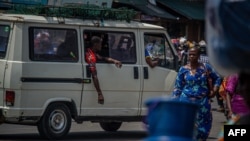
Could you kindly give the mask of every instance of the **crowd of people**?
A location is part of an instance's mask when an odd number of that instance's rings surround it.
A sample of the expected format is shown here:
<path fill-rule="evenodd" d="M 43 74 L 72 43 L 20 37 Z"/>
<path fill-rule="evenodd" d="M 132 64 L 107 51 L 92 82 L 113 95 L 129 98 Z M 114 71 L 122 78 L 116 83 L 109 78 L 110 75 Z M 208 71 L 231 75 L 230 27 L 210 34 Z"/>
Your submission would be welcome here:
<path fill-rule="evenodd" d="M 171 40 L 174 46 L 177 51 L 179 59 L 179 65 L 182 66 L 187 64 L 188 62 L 188 50 L 193 47 L 198 47 L 200 50 L 200 56 L 199 61 L 200 59 L 203 63 L 204 62 L 208 63 L 208 58 L 206 50 L 206 42 L 204 40 L 198 41 L 200 42 L 192 41 L 192 42 L 186 39 L 186 37 L 182 37 L 178 38 L 172 39 Z"/>
<path fill-rule="evenodd" d="M 247 111 L 246 104 L 242 101 L 244 101 L 242 97 L 239 93 L 238 91 L 239 87 L 238 82 L 238 74 L 232 74 L 229 76 L 224 76 L 220 75 L 221 81 L 219 88 L 215 95 L 216 97 L 217 103 L 220 107 L 216 110 L 223 113 L 224 113 L 227 119 L 229 119 L 233 116 L 238 113 L 248 113 Z M 190 62 L 189 63 L 190 58 L 188 58 L 189 54 L 187 53 L 193 48 L 198 48 L 199 50 L 199 55 L 198 62 L 210 64 L 207 52 L 206 43 L 203 39 L 201 41 L 197 43 L 193 41 L 193 42 L 188 41 L 185 37 L 181 37 L 176 39 L 172 39 L 172 42 L 176 48 L 178 52 L 179 58 L 179 63 L 180 67 L 189 64 Z M 232 107 L 231 105 L 232 102 Z"/>
<path fill-rule="evenodd" d="M 212 113 L 211 102 L 213 102 L 212 98 L 215 96 L 219 107 L 217 111 L 225 114 L 225 118 L 231 123 L 237 122 L 241 117 L 246 117 L 243 115 L 249 115 L 250 109 L 246 101 L 242 95 L 245 93 L 242 89 L 239 78 L 240 73 L 231 74 L 227 76 L 221 75 L 217 72 L 209 62 L 209 58 L 208 58 L 206 42 L 203 40 L 197 43 L 188 41 L 186 38 L 182 37 L 178 39 L 172 39 L 172 42 L 178 51 L 180 68 L 177 76 L 173 94 L 172 94 L 175 99 L 177 98 L 181 101 L 188 101 L 200 105 L 200 109 L 198 110 L 197 117 L 195 125 L 197 130 L 195 137 L 196 140 L 207 140 L 212 126 Z M 218 140 L 224 140 L 223 135 L 221 132 Z M 249 121 L 245 118 L 244 122 Z"/>
<path fill-rule="evenodd" d="M 220 107 L 221 112 L 225 113 L 226 119 L 228 120 L 227 125 L 250 125 L 250 97 L 249 93 L 250 89 L 250 80 L 249 65 L 246 63 L 249 59 L 249 51 L 248 44 L 250 43 L 248 37 L 250 35 L 249 26 L 250 21 L 247 15 L 250 11 L 250 1 L 245 0 L 239 1 L 227 1 L 219 0 L 217 1 L 206 1 L 206 40 L 208 43 L 208 47 L 202 47 L 201 42 L 205 46 L 204 41 L 197 43 L 187 41 L 185 38 L 173 39 L 172 41 L 178 51 L 179 55 L 180 68 L 177 75 L 173 93 L 172 94 L 173 99 L 177 99 L 179 101 L 187 101 L 190 103 L 195 103 L 200 106 L 197 114 L 196 121 L 194 125 L 196 131 L 192 140 L 206 141 L 210 132 L 212 124 L 211 100 L 208 100 L 212 97 L 217 96 L 217 101 Z M 218 136 L 218 141 L 224 141 L 224 137 L 228 135 L 224 131 L 222 125 L 222 129 Z M 176 117 L 180 120 L 184 120 L 184 117 Z M 209 55 L 203 52 L 208 50 Z"/>
<path fill-rule="evenodd" d="M 218 72 L 219 69 L 221 73 L 220 67 L 214 67 L 215 65 L 211 64 L 209 56 L 207 53 L 208 48 L 206 42 L 202 40 L 198 42 L 189 42 L 186 38 L 182 37 L 177 39 L 173 39 L 172 42 L 178 51 L 179 61 L 179 68 L 171 98 L 178 101 L 192 103 L 198 105 L 198 108 L 194 126 L 195 133 L 194 140 L 201 141 L 206 141 L 210 133 L 212 126 L 212 122 L 213 120 L 211 103 L 215 96 L 219 107 L 217 110 L 225 114 L 227 120 L 232 124 L 249 124 L 250 114 L 250 98 L 249 94 L 250 86 L 250 74 L 244 66 L 237 66 L 237 72 L 227 76 Z M 121 62 L 110 58 L 106 58 L 98 57 L 97 52 L 91 53 L 90 50 L 95 51 L 101 48 L 100 40 L 96 43 L 92 42 L 93 46 L 89 51 L 86 59 L 89 60 L 90 68 L 95 84 L 96 89 L 98 93 L 98 102 L 103 105 L 104 99 L 99 86 L 95 64 L 96 57 L 101 58 L 111 62 L 115 64 L 119 67 L 121 67 Z M 145 48 L 145 58 L 149 66 L 153 68 L 159 62 L 153 63 L 147 50 Z M 215 48 L 219 46 L 218 42 L 213 44 L 210 40 L 210 46 Z M 217 140 L 223 141 L 223 129 L 222 132 Z M 186 117 L 175 117 L 181 120 Z M 91 62 L 90 56 L 95 56 Z M 219 31 L 215 25 L 214 29 Z M 235 65 L 232 62 L 231 67 Z M 247 3 L 250 6 L 249 0 Z M 249 7 L 246 8 L 249 12 Z M 175 112 L 182 112 L 180 111 L 172 111 Z M 185 128 L 184 126 L 179 128 Z M 166 141 L 165 139 L 160 141 Z"/>

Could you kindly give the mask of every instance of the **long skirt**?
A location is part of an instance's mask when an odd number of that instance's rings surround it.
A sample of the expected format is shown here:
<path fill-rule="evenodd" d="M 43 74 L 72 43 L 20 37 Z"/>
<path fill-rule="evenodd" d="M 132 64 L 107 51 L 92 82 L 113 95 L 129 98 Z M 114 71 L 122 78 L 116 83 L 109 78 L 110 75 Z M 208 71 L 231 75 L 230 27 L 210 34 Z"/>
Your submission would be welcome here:
<path fill-rule="evenodd" d="M 182 95 L 179 98 L 180 101 L 185 101 L 197 104 L 199 105 L 198 113 L 197 114 L 197 118 L 195 123 L 196 129 L 196 139 L 199 141 L 203 141 L 207 140 L 208 136 L 209 136 L 212 125 L 212 120 L 213 120 L 212 116 L 211 105 L 210 99 L 206 96 L 202 98 L 198 99 L 199 98 L 190 98 L 186 96 Z"/>

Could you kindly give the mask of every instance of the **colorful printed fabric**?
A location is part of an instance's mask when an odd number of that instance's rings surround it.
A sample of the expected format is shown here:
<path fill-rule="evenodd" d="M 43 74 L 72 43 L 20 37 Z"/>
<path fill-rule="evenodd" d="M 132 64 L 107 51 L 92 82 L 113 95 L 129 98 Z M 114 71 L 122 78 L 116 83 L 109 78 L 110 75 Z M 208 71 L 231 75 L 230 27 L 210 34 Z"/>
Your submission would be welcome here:
<path fill-rule="evenodd" d="M 89 68 L 92 73 L 96 71 L 96 63 L 97 59 L 95 54 L 91 49 L 87 49 L 87 51 L 85 55 L 85 59 L 88 64 L 89 64 Z"/>
<path fill-rule="evenodd" d="M 243 97 L 240 94 L 237 89 L 238 81 L 238 75 L 236 74 L 232 74 L 234 75 L 229 76 L 227 81 L 226 90 L 226 91 L 230 92 L 227 94 L 230 94 L 231 98 L 231 102 L 232 112 L 235 114 L 246 114 L 250 112 L 248 111 L 250 111 L 245 102 Z"/>
<path fill-rule="evenodd" d="M 197 140 L 206 140 L 209 135 L 212 125 L 212 119 L 211 104 L 208 95 L 209 93 L 207 77 L 209 76 L 213 81 L 213 85 L 217 86 L 219 87 L 221 80 L 220 76 L 213 70 L 209 64 L 205 64 L 205 67 L 202 63 L 196 70 L 196 72 L 192 72 L 189 64 L 181 67 L 179 71 L 176 79 L 175 86 L 173 93 L 172 93 L 174 97 L 175 97 L 181 101 L 187 101 L 189 102 L 198 104 L 200 107 L 198 111 L 197 119 L 196 123 L 197 127 L 197 137 L 196 135 Z"/>
<path fill-rule="evenodd" d="M 221 84 L 219 88 L 219 95 L 224 99 L 222 100 L 226 100 L 226 89 L 227 79 L 229 78 L 225 77 L 224 77 Z"/>

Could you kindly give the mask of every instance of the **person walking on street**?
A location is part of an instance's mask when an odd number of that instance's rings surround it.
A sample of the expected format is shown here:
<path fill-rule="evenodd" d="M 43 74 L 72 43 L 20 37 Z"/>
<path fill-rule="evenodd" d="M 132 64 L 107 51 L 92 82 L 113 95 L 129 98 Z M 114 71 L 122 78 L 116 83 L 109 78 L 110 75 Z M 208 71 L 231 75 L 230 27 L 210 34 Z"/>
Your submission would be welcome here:
<path fill-rule="evenodd" d="M 222 78 L 222 82 L 219 88 L 219 92 L 218 92 L 220 96 L 220 97 L 222 100 L 222 102 L 224 106 L 224 114 L 227 120 L 229 119 L 228 116 L 228 110 L 226 97 L 227 95 L 226 88 L 228 77 L 229 76 L 225 76 Z"/>
<path fill-rule="evenodd" d="M 197 131 L 196 139 L 199 140 L 205 141 L 208 137 L 212 126 L 212 116 L 210 98 L 214 97 L 215 96 L 215 92 L 218 91 L 219 86 L 221 82 L 221 78 L 220 77 L 212 68 L 208 63 L 202 63 L 198 62 L 200 56 L 200 52 L 199 48 L 195 46 L 195 47 L 189 49 L 189 56 L 188 54 L 189 63 L 186 65 L 181 67 L 179 70 L 176 80 L 173 93 L 172 92 L 173 98 L 174 98 L 178 100 L 183 101 L 194 103 L 199 105 L 199 108 L 196 121 Z M 209 85 L 207 80 L 211 78 L 213 81 L 211 82 L 214 82 L 212 87 L 211 89 Z"/>
<path fill-rule="evenodd" d="M 209 58 L 207 54 L 206 44 L 204 40 L 203 40 L 199 42 L 200 54 L 199 62 L 202 63 L 209 63 Z M 219 90 L 215 92 L 217 94 L 215 94 L 217 102 L 217 103 L 219 106 L 220 107 L 216 110 L 219 112 L 225 112 L 225 108 L 223 100 L 224 99 L 220 96 L 219 91 Z M 213 102 L 212 98 L 211 101 L 212 102 Z"/>
<path fill-rule="evenodd" d="M 229 118 L 227 123 L 225 124 L 228 125 L 250 125 L 250 111 L 249 113 L 250 105 L 250 93 L 249 95 L 250 89 L 250 73 L 248 72 L 241 72 L 238 74 L 233 74 L 228 77 L 228 85 L 227 83 L 226 90 L 228 91 L 227 98 L 227 103 L 229 111 L 228 116 Z M 218 135 L 218 141 L 224 141 L 224 126 L 222 126 L 222 128 Z M 234 100 L 233 98 L 234 96 Z"/>
<path fill-rule="evenodd" d="M 183 66 L 187 64 L 188 62 L 188 53 L 189 45 L 186 38 L 182 37 L 181 39 L 180 37 L 180 47 L 182 48 L 180 62 L 179 61 L 181 67 L 182 66 Z"/>
<path fill-rule="evenodd" d="M 238 74 L 233 74 L 229 76 L 226 87 L 226 96 L 228 111 L 228 117 L 229 119 L 236 115 L 241 115 L 249 113 L 250 111 L 245 102 L 243 98 L 240 93 L 240 86 L 238 82 Z"/>

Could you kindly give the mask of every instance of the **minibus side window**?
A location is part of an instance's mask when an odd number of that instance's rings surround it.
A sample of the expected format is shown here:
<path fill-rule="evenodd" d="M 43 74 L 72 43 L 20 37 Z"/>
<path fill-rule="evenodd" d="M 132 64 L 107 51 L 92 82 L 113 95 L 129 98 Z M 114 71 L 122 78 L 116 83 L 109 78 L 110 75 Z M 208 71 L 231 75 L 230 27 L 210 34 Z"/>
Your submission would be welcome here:
<path fill-rule="evenodd" d="M 77 38 L 77 31 L 73 29 L 61 29 L 47 28 L 43 28 L 31 27 L 30 29 L 29 27 L 30 51 L 30 59 L 34 61 L 42 61 L 63 62 L 76 62 L 79 60 Z"/>
<path fill-rule="evenodd" d="M 159 66 L 171 69 L 175 69 L 175 61 L 174 54 L 167 39 L 164 34 L 144 33 L 144 46 L 145 48 L 149 53 L 152 59 L 158 58 L 160 59 L 160 63 L 157 65 Z"/>
<path fill-rule="evenodd" d="M 10 30 L 10 27 L 7 25 L 0 25 L 0 58 L 5 58 L 6 54 L 6 53 L 8 42 Z"/>
<path fill-rule="evenodd" d="M 100 52 L 98 52 L 101 56 L 106 57 L 110 57 L 117 60 L 121 61 L 124 64 L 135 64 L 136 62 L 136 50 L 135 37 L 134 33 L 130 32 L 122 32 L 102 31 L 93 31 L 85 30 L 83 34 L 84 36 L 84 44 L 85 50 L 90 47 L 91 47 L 90 41 L 92 36 L 97 36 L 102 38 L 102 48 Z M 103 60 L 97 60 L 97 63 L 107 63 Z"/>

